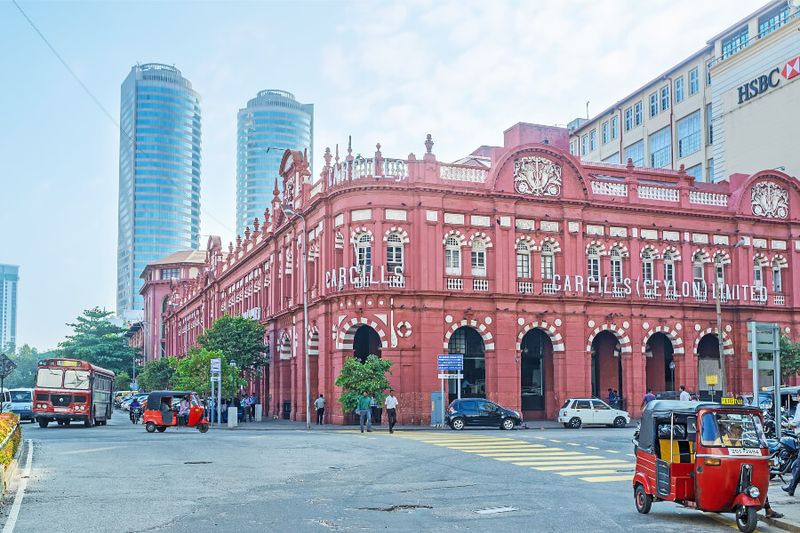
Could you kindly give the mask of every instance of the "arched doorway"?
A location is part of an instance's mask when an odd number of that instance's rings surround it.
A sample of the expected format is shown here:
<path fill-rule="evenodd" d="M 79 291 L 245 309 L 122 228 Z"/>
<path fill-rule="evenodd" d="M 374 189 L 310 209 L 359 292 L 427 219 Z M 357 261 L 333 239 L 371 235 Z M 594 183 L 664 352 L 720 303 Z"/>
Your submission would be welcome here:
<path fill-rule="evenodd" d="M 592 396 L 608 400 L 608 389 L 616 390 L 621 397 L 623 393 L 621 347 L 616 336 L 609 331 L 602 331 L 593 339 L 591 347 Z M 625 403 L 621 398 L 619 407 L 625 409 Z"/>
<path fill-rule="evenodd" d="M 353 340 L 354 357 L 364 362 L 371 353 L 381 358 L 381 339 L 375 329 L 367 325 L 362 325 L 356 330 Z"/>
<path fill-rule="evenodd" d="M 655 392 L 670 391 L 675 391 L 674 378 L 675 373 L 674 350 L 671 341 L 665 334 L 659 332 L 652 335 L 647 342 L 645 354 L 646 360 L 646 386 Z"/>
<path fill-rule="evenodd" d="M 541 329 L 532 329 L 526 333 L 521 342 L 520 364 L 521 368 L 521 408 L 524 412 L 533 411 L 529 416 L 540 417 L 546 415 L 548 404 L 553 397 L 553 347 L 550 339 Z"/>
<path fill-rule="evenodd" d="M 712 400 L 712 390 L 716 399 L 720 398 L 719 386 L 721 379 L 720 375 L 719 352 L 719 342 L 716 334 L 710 333 L 702 337 L 698 345 L 697 353 L 698 359 L 698 393 L 700 400 Z M 716 376 L 716 384 L 712 387 L 708 382 L 708 376 Z"/>
<path fill-rule="evenodd" d="M 485 397 L 486 393 L 485 386 L 486 381 L 485 368 L 485 349 L 483 339 L 475 329 L 467 326 L 462 326 L 455 331 L 450 338 L 448 345 L 448 353 L 455 354 L 464 354 L 464 368 L 463 373 L 464 377 L 461 383 L 461 397 Z M 457 387 L 459 383 L 455 380 L 447 380 L 450 382 L 449 389 L 449 401 L 456 399 L 458 394 Z"/>

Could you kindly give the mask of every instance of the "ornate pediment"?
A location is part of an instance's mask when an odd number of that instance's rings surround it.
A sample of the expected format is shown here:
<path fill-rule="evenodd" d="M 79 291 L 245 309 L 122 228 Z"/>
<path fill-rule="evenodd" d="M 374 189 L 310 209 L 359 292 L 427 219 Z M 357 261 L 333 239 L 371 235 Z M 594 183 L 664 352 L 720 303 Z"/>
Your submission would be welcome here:
<path fill-rule="evenodd" d="M 786 219 L 788 216 L 789 208 L 788 193 L 786 189 L 773 182 L 763 181 L 752 186 L 751 191 L 751 197 L 752 211 L 753 215 L 766 218 Z"/>
<path fill-rule="evenodd" d="M 534 156 L 516 159 L 514 163 L 514 188 L 518 193 L 536 196 L 560 196 L 562 186 L 562 168 L 550 159 Z"/>

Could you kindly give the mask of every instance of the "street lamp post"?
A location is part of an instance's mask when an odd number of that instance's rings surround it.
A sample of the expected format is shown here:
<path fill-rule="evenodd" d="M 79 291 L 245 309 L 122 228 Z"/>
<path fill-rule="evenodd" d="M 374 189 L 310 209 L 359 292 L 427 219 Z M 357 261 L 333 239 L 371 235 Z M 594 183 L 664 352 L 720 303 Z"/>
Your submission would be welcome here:
<path fill-rule="evenodd" d="M 301 257 L 302 267 L 303 314 L 304 344 L 305 387 L 306 421 L 307 430 L 311 428 L 310 421 L 310 373 L 309 364 L 308 341 L 309 332 L 308 325 L 308 299 L 307 276 L 307 230 L 305 217 L 301 214 L 293 210 L 290 206 L 282 205 L 281 208 L 286 216 L 297 217 L 301 219 L 302 223 L 302 253 Z"/>
<path fill-rule="evenodd" d="M 716 315 L 718 344 L 720 373 L 719 387 L 723 398 L 727 391 L 726 368 L 724 356 L 724 348 L 722 328 L 721 297 L 724 281 L 724 277 L 720 275 L 722 267 L 723 266 L 719 265 L 720 271 L 716 271 L 718 265 L 714 265 L 716 282 Z M 733 247 L 734 250 L 745 245 L 747 240 L 740 238 L 738 242 Z"/>

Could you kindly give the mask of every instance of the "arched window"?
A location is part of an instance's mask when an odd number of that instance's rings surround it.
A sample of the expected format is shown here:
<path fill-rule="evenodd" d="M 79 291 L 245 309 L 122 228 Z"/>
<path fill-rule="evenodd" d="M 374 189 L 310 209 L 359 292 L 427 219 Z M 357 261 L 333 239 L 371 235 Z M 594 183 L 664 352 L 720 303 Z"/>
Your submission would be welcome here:
<path fill-rule="evenodd" d="M 391 233 L 387 238 L 386 258 L 388 274 L 393 275 L 399 268 L 399 272 L 403 272 L 404 264 L 404 250 L 402 237 L 395 233 Z"/>
<path fill-rule="evenodd" d="M 461 243 L 459 239 L 451 236 L 446 239 L 445 244 L 445 269 L 447 275 L 461 275 Z"/>
<path fill-rule="evenodd" d="M 545 280 L 552 280 L 555 273 L 554 253 L 553 246 L 549 243 L 543 243 L 541 247 L 541 256 L 542 278 Z"/>
<path fill-rule="evenodd" d="M 758 254 L 754 259 L 753 282 L 754 287 L 762 287 L 764 283 L 763 272 L 763 268 L 766 264 L 766 258 Z"/>
<path fill-rule="evenodd" d="M 652 251 L 648 249 L 644 249 L 641 254 L 642 264 L 642 276 L 643 280 L 651 283 L 653 282 L 654 274 L 654 260 Z"/>
<path fill-rule="evenodd" d="M 668 284 L 673 288 L 670 290 L 674 290 L 675 285 L 676 281 L 675 276 L 675 254 L 671 251 L 666 251 L 663 257 L 664 265 L 664 282 Z"/>
<path fill-rule="evenodd" d="M 598 281 L 600 278 L 600 251 L 598 246 L 591 245 L 587 249 L 587 277 L 593 281 Z"/>
<path fill-rule="evenodd" d="M 693 256 L 693 284 L 697 291 L 701 291 L 702 292 L 705 285 L 704 258 L 702 252 L 696 252 Z"/>
<path fill-rule="evenodd" d="M 361 233 L 356 240 L 356 266 L 365 269 L 371 268 L 372 251 L 371 248 L 371 236 L 367 233 Z"/>
<path fill-rule="evenodd" d="M 531 259 L 530 246 L 525 242 L 518 242 L 516 249 L 516 258 L 517 278 L 531 278 Z"/>
<path fill-rule="evenodd" d="M 613 282 L 622 283 L 623 274 L 622 253 L 618 246 L 611 249 L 610 254 L 611 276 Z"/>
<path fill-rule="evenodd" d="M 772 289 L 774 293 L 778 293 L 782 292 L 782 276 L 781 271 L 783 266 L 779 258 L 775 258 L 772 263 Z"/>
<path fill-rule="evenodd" d="M 484 240 L 480 238 L 475 238 L 472 242 L 471 260 L 472 272 L 472 276 L 486 277 L 486 244 Z"/>

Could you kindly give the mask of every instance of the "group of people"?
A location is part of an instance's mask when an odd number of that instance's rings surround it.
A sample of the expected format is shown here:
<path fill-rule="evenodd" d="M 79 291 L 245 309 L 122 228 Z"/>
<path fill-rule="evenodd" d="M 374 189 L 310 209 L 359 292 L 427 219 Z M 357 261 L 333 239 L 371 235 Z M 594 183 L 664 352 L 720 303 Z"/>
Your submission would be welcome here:
<path fill-rule="evenodd" d="M 366 425 L 368 433 L 372 431 L 372 412 L 373 408 L 378 406 L 376 400 L 365 391 L 358 400 L 355 412 L 359 417 L 359 422 L 361 433 L 364 433 L 364 426 Z M 384 400 L 384 405 L 386 409 L 389 427 L 389 432 L 393 434 L 397 419 L 397 409 L 399 402 L 394 394 L 394 390 L 391 388 Z"/>
<path fill-rule="evenodd" d="M 652 390 L 652 388 L 648 388 L 646 393 L 643 398 L 641 406 L 643 409 L 648 404 L 656 399 L 656 397 Z M 687 391 L 685 386 L 681 384 L 680 388 L 679 401 L 692 401 L 692 395 Z"/>
<path fill-rule="evenodd" d="M 259 397 L 254 393 L 241 397 L 237 396 L 230 398 L 223 398 L 220 405 L 222 423 L 227 423 L 228 417 L 228 407 L 237 407 L 237 418 L 238 422 L 253 422 L 255 419 L 255 407 L 259 402 Z M 205 401 L 208 417 L 211 422 L 216 422 L 217 414 L 216 398 L 210 398 Z"/>

